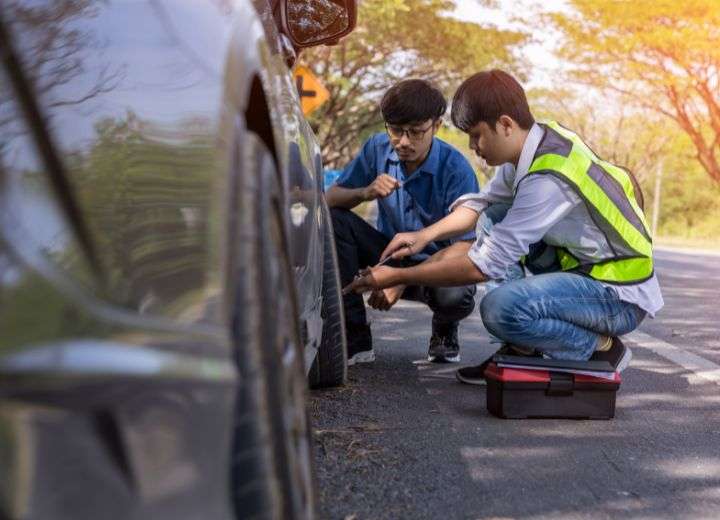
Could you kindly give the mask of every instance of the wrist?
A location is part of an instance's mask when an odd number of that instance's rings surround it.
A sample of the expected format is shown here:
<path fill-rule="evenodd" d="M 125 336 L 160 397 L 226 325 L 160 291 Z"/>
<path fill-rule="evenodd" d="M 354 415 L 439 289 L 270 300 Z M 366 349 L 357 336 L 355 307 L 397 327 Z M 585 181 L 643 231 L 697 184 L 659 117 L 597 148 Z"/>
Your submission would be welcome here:
<path fill-rule="evenodd" d="M 432 242 L 436 239 L 435 234 L 431 228 L 423 228 L 423 229 L 419 231 L 419 236 L 422 241 L 428 243 Z"/>
<path fill-rule="evenodd" d="M 390 267 L 390 277 L 388 287 L 394 287 L 401 286 L 404 291 L 405 281 L 405 273 L 406 269 L 404 268 Z"/>

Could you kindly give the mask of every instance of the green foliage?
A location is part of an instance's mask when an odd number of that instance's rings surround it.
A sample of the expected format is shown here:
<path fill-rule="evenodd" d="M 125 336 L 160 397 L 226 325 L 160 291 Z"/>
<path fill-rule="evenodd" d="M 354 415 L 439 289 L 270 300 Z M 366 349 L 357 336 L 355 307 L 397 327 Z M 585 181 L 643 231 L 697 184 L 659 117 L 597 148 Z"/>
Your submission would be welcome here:
<path fill-rule="evenodd" d="M 583 92 L 568 87 L 561 89 L 536 89 L 528 94 L 536 117 L 540 120 L 554 119 L 579 134 L 598 155 L 611 162 L 630 170 L 639 181 L 645 200 L 645 212 L 649 222 L 652 218 L 658 171 L 662 172 L 662 178 L 657 235 L 664 237 L 709 238 L 720 236 L 720 187 L 710 182 L 696 158 L 690 138 L 678 130 L 672 122 L 649 111 L 626 105 L 612 96 Z"/>
<path fill-rule="evenodd" d="M 695 161 L 682 163 L 678 161 L 671 163 L 663 172 L 661 188 L 661 202 L 657 235 L 661 237 L 680 237 L 690 239 L 716 239 L 716 245 L 720 245 L 717 240 L 720 235 L 720 186 L 708 183 L 705 172 Z M 654 196 L 652 183 L 648 182 L 645 187 L 645 191 L 649 196 L 649 207 L 652 207 Z M 696 187 L 705 185 L 702 190 Z"/>
<path fill-rule="evenodd" d="M 513 50 L 527 39 L 525 34 L 457 20 L 446 16 L 454 7 L 454 2 L 447 0 L 365 0 L 360 5 L 358 25 L 355 31 L 337 46 L 315 48 L 302 55 L 304 60 L 321 78 L 330 93 L 330 100 L 310 118 L 319 137 L 325 162 L 329 167 L 340 167 L 350 160 L 361 143 L 361 138 L 381 122 L 377 103 L 383 92 L 400 79 L 418 77 L 434 81 L 449 96 L 460 81 L 470 74 L 486 68 L 502 67 L 524 77 L 525 70 L 518 64 Z"/>

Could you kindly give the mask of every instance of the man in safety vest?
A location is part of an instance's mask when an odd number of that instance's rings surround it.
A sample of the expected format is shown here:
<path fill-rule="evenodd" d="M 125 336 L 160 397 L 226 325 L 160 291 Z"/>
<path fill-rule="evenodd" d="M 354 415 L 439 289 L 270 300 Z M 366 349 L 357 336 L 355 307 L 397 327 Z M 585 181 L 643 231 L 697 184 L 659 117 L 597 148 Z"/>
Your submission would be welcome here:
<path fill-rule="evenodd" d="M 421 264 L 407 268 L 383 266 L 370 269 L 352 283 L 351 289 L 358 292 L 407 284 L 451 286 L 497 280 L 506 281 L 483 297 L 480 311 L 486 329 L 505 343 L 503 350 L 516 354 L 538 355 L 565 360 L 587 360 L 593 355 L 613 361 L 622 371 L 630 360 L 630 351 L 614 338 L 633 331 L 647 315 L 654 316 L 664 303 L 653 268 L 652 245 L 639 187 L 630 173 L 599 158 L 576 134 L 556 123 L 539 124 L 533 119 L 523 88 L 512 76 L 500 70 L 477 73 L 463 82 L 453 98 L 452 122 L 469 136 L 469 147 L 489 164 L 500 167 L 480 193 L 462 196 L 453 203 L 451 213 L 440 221 L 417 232 L 396 234 L 381 256 L 400 258 L 423 248 L 428 242 L 456 236 L 476 227 L 476 243 L 458 242 L 440 251 Z M 482 384 L 487 361 L 479 366 L 458 369 L 457 378 L 464 383 Z M 523 273 L 522 264 L 536 276 L 519 277 L 512 272 Z"/>

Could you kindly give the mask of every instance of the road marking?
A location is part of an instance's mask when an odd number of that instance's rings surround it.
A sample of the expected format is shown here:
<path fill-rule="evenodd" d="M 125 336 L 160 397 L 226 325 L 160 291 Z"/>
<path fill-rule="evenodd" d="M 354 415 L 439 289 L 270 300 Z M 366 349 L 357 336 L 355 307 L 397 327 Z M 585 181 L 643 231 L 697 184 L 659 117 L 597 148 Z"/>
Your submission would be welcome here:
<path fill-rule="evenodd" d="M 642 348 L 646 348 L 666 359 L 695 374 L 698 378 L 718 384 L 720 384 L 720 365 L 714 363 L 708 360 L 662 340 L 642 332 L 635 331 L 625 336 L 630 340 Z M 701 381 L 689 381 L 692 383 Z"/>
<path fill-rule="evenodd" d="M 690 256 L 711 256 L 715 257 L 720 256 L 720 252 L 716 249 L 706 249 L 688 248 L 669 246 L 654 246 L 654 250 L 659 251 L 665 253 L 671 253 L 682 254 Z"/>

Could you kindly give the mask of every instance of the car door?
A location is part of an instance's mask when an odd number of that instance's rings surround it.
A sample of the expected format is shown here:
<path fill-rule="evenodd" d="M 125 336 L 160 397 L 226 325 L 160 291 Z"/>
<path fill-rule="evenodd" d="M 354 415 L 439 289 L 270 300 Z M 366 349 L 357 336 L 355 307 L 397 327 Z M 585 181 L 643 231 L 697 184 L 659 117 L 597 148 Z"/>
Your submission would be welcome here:
<path fill-rule="evenodd" d="M 227 484 L 236 379 L 229 320 L 221 305 L 224 192 L 228 168 L 220 147 L 219 120 L 224 108 L 226 46 L 238 18 L 255 16 L 249 3 L 132 0 L 57 2 L 45 1 L 2 3 L 3 71 L 0 106 L 3 141 L 0 153 L 0 191 L 2 198 L 0 372 L 0 435 L 9 449 L 0 456 L 4 474 L 0 515 L 17 518 L 103 518 L 226 518 L 230 516 Z"/>

